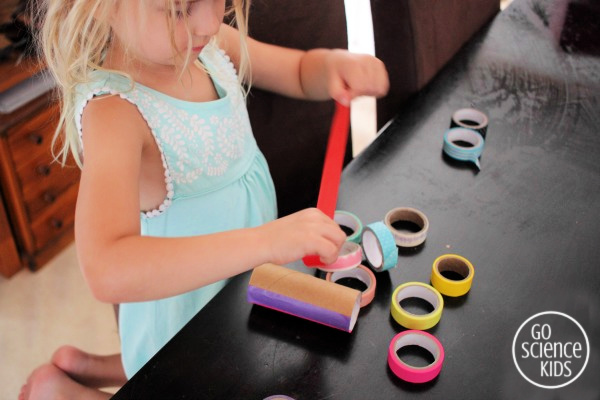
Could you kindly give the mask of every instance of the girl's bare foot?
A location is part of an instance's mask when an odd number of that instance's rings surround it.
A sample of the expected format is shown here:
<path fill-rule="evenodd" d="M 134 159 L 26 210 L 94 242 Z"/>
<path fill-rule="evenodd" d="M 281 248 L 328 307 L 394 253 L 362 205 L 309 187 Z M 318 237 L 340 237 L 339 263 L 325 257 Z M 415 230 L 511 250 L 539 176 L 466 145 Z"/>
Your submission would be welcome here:
<path fill-rule="evenodd" d="M 52 364 L 46 364 L 39 367 L 31 373 L 25 385 L 23 386 L 19 395 L 19 400 L 82 399 L 97 400 L 110 398 L 111 394 L 84 386 L 70 378 L 66 373 L 56 366 Z"/>
<path fill-rule="evenodd" d="M 85 386 L 93 388 L 112 387 L 120 387 L 127 381 L 121 361 L 120 354 L 116 354 L 103 356 L 87 353 L 72 346 L 62 346 L 52 356 L 51 363 L 64 372 L 75 381 Z"/>

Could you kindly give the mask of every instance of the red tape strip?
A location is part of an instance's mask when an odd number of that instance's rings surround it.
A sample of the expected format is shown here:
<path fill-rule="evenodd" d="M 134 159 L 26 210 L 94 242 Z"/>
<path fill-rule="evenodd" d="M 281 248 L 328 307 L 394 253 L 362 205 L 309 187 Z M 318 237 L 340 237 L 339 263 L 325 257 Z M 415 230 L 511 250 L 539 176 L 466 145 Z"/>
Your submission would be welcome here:
<path fill-rule="evenodd" d="M 319 195 L 317 204 L 317 208 L 333 219 L 336 208 L 344 157 L 346 149 L 348 137 L 350 121 L 350 108 L 337 102 L 330 131 L 324 163 Z M 315 267 L 324 265 L 320 260 L 319 256 L 315 255 L 310 255 L 303 258 L 304 264 L 309 267 Z"/>

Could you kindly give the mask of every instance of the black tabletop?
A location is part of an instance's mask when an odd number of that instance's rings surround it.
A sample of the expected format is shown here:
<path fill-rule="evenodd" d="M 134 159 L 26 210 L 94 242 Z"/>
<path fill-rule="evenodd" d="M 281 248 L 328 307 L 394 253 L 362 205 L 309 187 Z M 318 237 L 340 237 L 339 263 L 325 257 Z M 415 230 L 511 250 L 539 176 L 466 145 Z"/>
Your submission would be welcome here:
<path fill-rule="evenodd" d="M 594 34 L 593 1 L 585 10 L 586 1 L 573 2 L 517 0 L 467 45 L 442 73 L 391 122 L 373 143 L 344 170 L 337 208 L 355 213 L 365 224 L 381 220 L 389 209 L 400 206 L 416 207 L 427 215 L 430 225 L 426 243 L 414 249 L 400 250 L 397 268 L 378 274 L 375 301 L 361 310 L 352 334 L 246 303 L 249 274 L 238 276 L 117 393 L 114 399 L 153 398 L 261 399 L 278 393 L 297 399 L 386 399 L 409 398 L 448 399 L 599 399 L 600 388 L 597 377 L 600 362 L 600 208 L 600 68 L 598 46 L 585 41 L 586 35 Z M 458 298 L 444 297 L 445 304 L 439 324 L 429 330 L 444 346 L 446 356 L 440 376 L 428 383 L 417 385 L 399 380 L 386 365 L 389 340 L 404 329 L 390 317 L 391 294 L 396 286 L 409 281 L 429 283 L 433 259 L 445 253 L 461 254 L 472 262 L 476 272 L 470 293 Z M 554 310 L 574 318 L 586 332 L 590 346 L 589 363 L 575 382 L 558 389 L 543 389 L 525 380 L 517 370 L 512 353 L 513 340 L 520 326 L 534 314 Z M 485 112 L 490 120 L 479 172 L 472 164 L 455 161 L 442 154 L 442 139 L 455 109 L 472 106 Z M 315 272 L 295 263 L 289 267 L 309 273 Z M 592 25 L 572 22 L 576 14 Z"/>

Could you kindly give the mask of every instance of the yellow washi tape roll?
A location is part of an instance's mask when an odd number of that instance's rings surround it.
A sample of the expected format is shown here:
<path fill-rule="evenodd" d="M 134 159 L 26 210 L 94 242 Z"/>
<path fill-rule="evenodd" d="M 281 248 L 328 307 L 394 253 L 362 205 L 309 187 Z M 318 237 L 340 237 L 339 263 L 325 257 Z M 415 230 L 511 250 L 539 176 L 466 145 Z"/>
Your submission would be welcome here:
<path fill-rule="evenodd" d="M 443 299 L 440 293 L 432 286 L 419 282 L 407 282 L 397 287 L 393 293 L 391 303 L 391 314 L 395 321 L 404 327 L 409 329 L 426 330 L 436 325 L 439 321 L 441 317 L 443 306 Z M 400 302 L 405 299 L 413 297 L 419 298 L 428 302 L 434 307 L 433 311 L 427 314 L 421 315 L 414 314 L 407 311 L 401 307 Z"/>
<path fill-rule="evenodd" d="M 470 290 L 474 275 L 474 268 L 471 262 L 459 255 L 453 254 L 446 254 L 438 257 L 434 262 L 432 268 L 431 281 L 432 285 L 441 293 L 447 296 L 454 297 L 462 296 Z M 444 276 L 443 273 L 454 273 L 460 275 L 463 279 L 456 280 L 450 279 Z"/>

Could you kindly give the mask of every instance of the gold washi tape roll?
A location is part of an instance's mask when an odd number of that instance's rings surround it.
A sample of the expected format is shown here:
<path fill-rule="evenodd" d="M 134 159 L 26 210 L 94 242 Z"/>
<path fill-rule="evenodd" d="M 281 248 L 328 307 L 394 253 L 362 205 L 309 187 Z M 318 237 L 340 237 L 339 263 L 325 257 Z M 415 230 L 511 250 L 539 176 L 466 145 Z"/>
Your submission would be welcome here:
<path fill-rule="evenodd" d="M 441 293 L 447 296 L 454 297 L 462 296 L 470 290 L 474 275 L 474 268 L 471 262 L 462 256 L 454 254 L 446 254 L 438 257 L 434 262 L 432 268 L 431 281 L 432 285 Z M 457 274 L 463 279 L 454 280 L 447 277 L 449 273 L 453 274 Z"/>
<path fill-rule="evenodd" d="M 440 320 L 444 303 L 441 294 L 432 286 L 419 282 L 408 282 L 399 286 L 394 290 L 391 301 L 391 314 L 395 321 L 404 327 L 409 329 L 426 330 L 436 325 Z M 422 315 L 413 314 L 402 308 L 400 304 L 402 300 L 413 297 L 422 299 L 430 303 L 435 308 L 432 312 Z"/>

